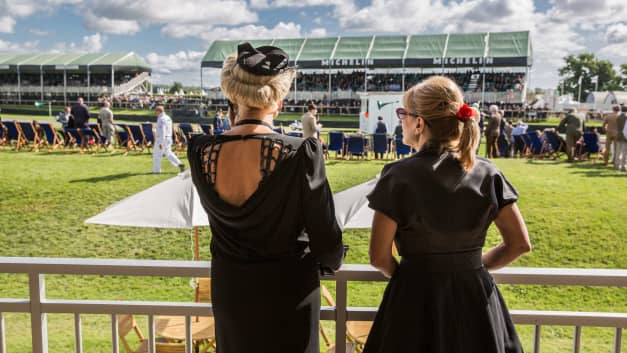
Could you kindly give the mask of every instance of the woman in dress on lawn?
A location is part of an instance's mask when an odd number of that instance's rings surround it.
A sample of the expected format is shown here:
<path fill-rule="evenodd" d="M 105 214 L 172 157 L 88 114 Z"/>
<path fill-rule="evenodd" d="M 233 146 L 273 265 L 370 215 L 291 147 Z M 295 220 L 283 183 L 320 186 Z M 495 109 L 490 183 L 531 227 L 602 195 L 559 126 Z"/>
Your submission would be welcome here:
<path fill-rule="evenodd" d="M 375 210 L 370 247 L 371 263 L 390 279 L 363 353 L 517 353 L 523 350 L 502 296 L 488 271 L 508 265 L 531 248 L 526 226 L 516 204 L 518 194 L 502 173 L 489 160 L 474 157 L 480 135 L 475 112 L 463 102 L 462 92 L 456 84 L 448 78 L 437 76 L 428 79 L 408 90 L 403 97 L 404 108 L 398 108 L 397 114 L 402 123 L 404 143 L 413 146 L 418 152 L 412 156 L 384 166 L 379 183 L 369 196 L 369 206 Z M 503 239 L 502 243 L 482 254 L 487 229 L 494 222 Z M 399 263 L 392 254 L 393 242 L 397 246 L 401 259 Z"/>
<path fill-rule="evenodd" d="M 273 118 L 277 116 L 295 75 L 295 69 L 288 66 L 288 55 L 281 49 L 269 46 L 256 48 L 245 42 L 238 46 L 237 56 L 231 55 L 224 62 L 221 77 L 221 90 L 237 110 L 233 128 L 221 135 L 196 137 L 189 143 L 188 154 L 193 181 L 199 193 L 202 204 L 209 216 L 212 234 L 211 244 L 212 264 L 212 300 L 216 326 L 217 351 L 221 353 L 319 353 L 320 269 L 331 271 L 339 268 L 343 256 L 342 233 L 336 222 L 332 195 L 326 176 L 321 144 L 314 138 L 304 139 L 277 134 L 273 130 Z"/>

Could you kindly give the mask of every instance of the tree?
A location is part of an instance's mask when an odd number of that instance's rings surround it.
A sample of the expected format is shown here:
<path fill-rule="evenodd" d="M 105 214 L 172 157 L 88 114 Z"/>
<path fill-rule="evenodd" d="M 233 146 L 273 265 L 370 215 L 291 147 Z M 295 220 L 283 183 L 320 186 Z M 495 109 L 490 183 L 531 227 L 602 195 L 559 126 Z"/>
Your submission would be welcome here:
<path fill-rule="evenodd" d="M 183 87 L 183 86 L 181 82 L 177 82 L 175 81 L 170 88 L 169 91 L 170 94 L 174 94 L 179 92 Z"/>
<path fill-rule="evenodd" d="M 610 61 L 597 59 L 593 53 L 584 53 L 577 55 L 570 55 L 564 58 L 566 65 L 559 69 L 559 73 L 562 78 L 563 85 L 561 81 L 558 89 L 562 94 L 571 93 L 577 100 L 581 88 L 581 101 L 585 100 L 587 93 L 591 92 L 595 90 L 595 85 L 598 91 L 612 90 L 621 89 L 616 85 L 617 75 Z M 598 84 L 592 83 L 592 78 L 598 75 Z"/>

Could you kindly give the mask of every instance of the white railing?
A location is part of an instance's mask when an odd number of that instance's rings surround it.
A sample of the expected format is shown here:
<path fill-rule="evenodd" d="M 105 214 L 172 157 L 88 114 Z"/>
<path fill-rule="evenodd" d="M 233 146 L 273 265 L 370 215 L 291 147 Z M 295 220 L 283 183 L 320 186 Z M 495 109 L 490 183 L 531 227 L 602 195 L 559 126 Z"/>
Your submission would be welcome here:
<path fill-rule="evenodd" d="M 159 315 L 169 315 L 184 316 L 186 323 L 186 352 L 192 353 L 191 317 L 196 316 L 212 316 L 211 304 L 191 303 L 83 300 L 54 300 L 45 298 L 45 274 L 81 275 L 185 277 L 210 277 L 210 263 L 201 261 L 108 260 L 87 259 L 28 258 L 0 257 L 0 273 L 29 275 L 29 299 L 0 299 L 0 353 L 6 353 L 5 324 L 3 314 L 7 312 L 29 313 L 31 318 L 32 352 L 37 353 L 47 353 L 47 325 L 46 314 L 53 313 L 75 314 L 75 330 L 76 352 L 83 352 L 81 320 L 81 314 L 111 314 L 112 353 L 119 353 L 118 340 L 117 314 L 135 314 L 148 316 L 148 331 L 149 353 L 155 353 L 155 329 L 154 316 Z M 573 353 L 580 352 L 581 326 L 606 327 L 615 328 L 613 352 L 620 353 L 623 328 L 627 328 L 627 313 L 575 312 L 520 310 L 510 310 L 515 324 L 534 325 L 533 353 L 540 352 L 540 334 L 542 325 L 574 326 Z M 492 273 L 497 283 L 524 285 L 562 285 L 627 287 L 627 270 L 536 268 L 506 268 Z M 351 281 L 387 281 L 385 277 L 369 265 L 345 265 L 334 275 L 323 279 L 336 282 L 336 307 L 321 307 L 321 319 L 336 321 L 336 342 L 344 342 L 346 335 L 346 321 L 373 321 L 377 308 L 347 307 L 348 291 L 347 284 Z M 341 344 L 336 347 L 336 353 L 345 353 L 346 347 Z"/>
<path fill-rule="evenodd" d="M 150 76 L 148 72 L 142 72 L 141 74 L 136 77 L 125 83 L 115 87 L 114 94 L 115 95 L 119 95 L 124 94 L 132 90 L 138 86 L 149 80 Z"/>

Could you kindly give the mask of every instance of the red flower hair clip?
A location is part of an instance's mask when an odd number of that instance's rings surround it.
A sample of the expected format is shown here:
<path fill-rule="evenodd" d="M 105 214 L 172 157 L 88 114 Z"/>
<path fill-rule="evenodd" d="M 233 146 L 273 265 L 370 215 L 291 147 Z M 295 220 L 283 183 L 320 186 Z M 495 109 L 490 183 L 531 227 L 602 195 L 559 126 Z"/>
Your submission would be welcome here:
<path fill-rule="evenodd" d="M 460 106 L 456 115 L 458 119 L 463 121 L 469 119 L 473 118 L 474 113 L 473 109 L 465 103 Z"/>

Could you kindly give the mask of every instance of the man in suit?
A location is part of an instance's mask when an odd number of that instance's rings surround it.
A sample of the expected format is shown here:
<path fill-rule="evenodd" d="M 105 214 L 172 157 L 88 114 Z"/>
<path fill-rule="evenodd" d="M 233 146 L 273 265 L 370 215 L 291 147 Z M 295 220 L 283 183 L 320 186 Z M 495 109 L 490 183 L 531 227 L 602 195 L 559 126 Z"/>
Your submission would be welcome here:
<path fill-rule="evenodd" d="M 617 137 L 618 130 L 617 129 L 617 120 L 620 110 L 620 106 L 614 106 L 612 112 L 605 115 L 602 126 L 605 131 L 606 135 L 606 139 L 605 150 L 603 156 L 605 165 L 607 165 L 609 160 L 610 150 L 611 148 L 613 151 L 613 163 L 615 163 L 616 152 L 617 150 L 615 144 Z"/>
<path fill-rule="evenodd" d="M 383 121 L 383 117 L 378 115 L 376 128 L 374 133 L 387 133 L 387 128 L 384 122 Z"/>
<path fill-rule="evenodd" d="M 321 129 L 322 125 L 317 123 L 316 115 L 317 113 L 317 108 L 312 102 L 308 106 L 308 111 L 301 117 L 301 121 L 303 134 L 303 138 L 308 138 L 312 136 L 315 136 L 317 132 Z"/>
<path fill-rule="evenodd" d="M 156 135 L 155 147 L 153 149 L 153 173 L 158 174 L 161 172 L 161 161 L 164 154 L 169 161 L 171 164 L 179 168 L 180 172 L 184 171 L 185 167 L 171 149 L 172 141 L 172 119 L 166 114 L 162 105 L 156 105 L 155 112 L 157 116 Z"/>
<path fill-rule="evenodd" d="M 565 117 L 560 123 L 558 127 L 558 131 L 565 128 L 566 130 L 566 141 L 567 155 L 568 157 L 567 162 L 572 162 L 574 161 L 576 145 L 577 141 L 581 138 L 584 128 L 584 124 L 582 120 L 576 115 L 574 109 L 568 109 Z"/>
<path fill-rule="evenodd" d="M 75 128 L 87 128 L 88 126 L 90 116 L 88 107 L 84 103 L 83 97 L 79 97 L 76 104 L 73 105 L 71 109 L 71 114 L 74 118 L 74 122 Z"/>

